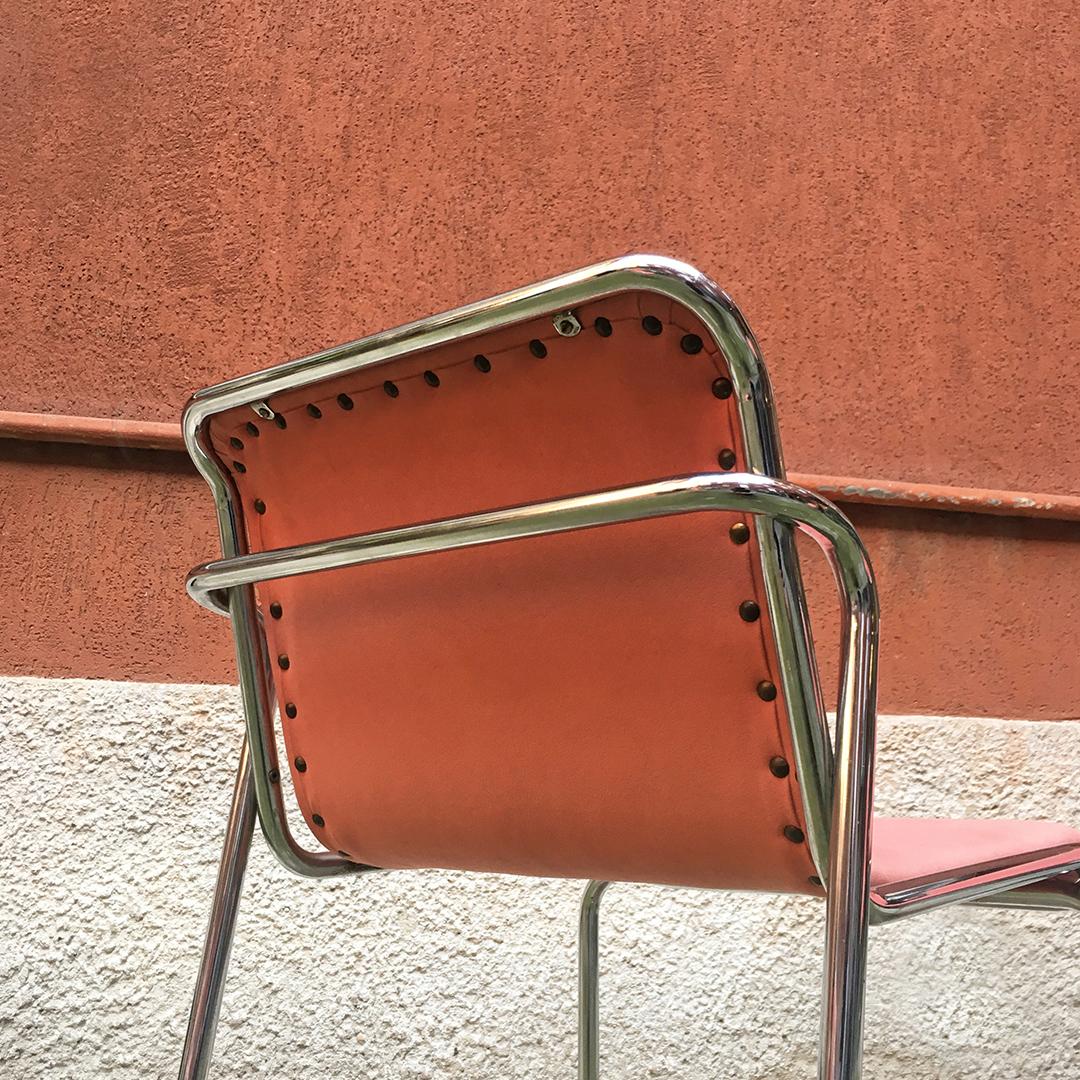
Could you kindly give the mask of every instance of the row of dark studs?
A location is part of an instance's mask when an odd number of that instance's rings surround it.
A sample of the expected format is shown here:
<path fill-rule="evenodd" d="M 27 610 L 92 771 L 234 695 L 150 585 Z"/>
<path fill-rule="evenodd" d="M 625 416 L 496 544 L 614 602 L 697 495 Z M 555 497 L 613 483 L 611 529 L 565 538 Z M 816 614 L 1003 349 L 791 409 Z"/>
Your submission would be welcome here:
<path fill-rule="evenodd" d="M 769 760 L 769 769 L 773 776 L 779 779 L 786 779 L 790 773 L 790 765 L 784 757 L 776 755 Z M 760 607 L 754 600 L 747 600 L 740 603 L 739 612 L 742 619 L 751 623 L 757 621 L 760 616 Z M 774 683 L 768 680 L 760 680 L 756 687 L 757 696 L 764 702 L 774 702 L 777 696 L 777 689 Z M 798 826 L 789 824 L 783 827 L 783 835 L 789 841 L 795 844 L 802 844 L 805 839 L 804 833 Z M 731 527 L 731 537 L 737 543 L 745 543 L 749 538 L 749 528 L 743 523 L 737 523 Z M 816 878 L 811 878 L 812 884 L 821 884 Z"/>
<path fill-rule="evenodd" d="M 680 345 L 684 352 L 691 355 L 699 353 L 703 347 L 703 342 L 699 335 L 688 333 L 681 338 Z M 729 379 L 721 377 L 713 381 L 712 389 L 715 396 L 722 400 L 730 397 L 734 387 Z M 663 324 L 659 318 L 648 314 L 641 321 L 642 328 L 651 336 L 657 336 L 663 332 Z M 614 331 L 611 321 L 601 316 L 594 321 L 594 330 L 602 337 L 611 337 Z M 725 449 L 718 454 L 719 465 L 727 471 L 735 467 L 736 459 L 733 450 Z M 529 341 L 529 349 L 534 358 L 543 359 L 548 355 L 548 348 L 539 338 Z M 491 360 L 479 353 L 472 361 L 477 370 L 486 375 L 492 370 Z M 351 411 L 356 403 L 350 395 L 342 393 L 335 398 L 342 411 Z M 423 378 L 428 387 L 437 388 L 442 384 L 439 375 L 430 369 L 423 372 Z M 391 379 L 383 383 L 384 392 L 391 398 L 399 397 L 400 389 Z M 311 418 L 317 420 L 323 417 L 322 409 L 313 403 L 308 403 L 305 410 Z M 261 437 L 261 428 L 250 420 L 244 427 L 250 437 Z M 280 429 L 286 429 L 289 423 L 283 414 L 277 413 L 272 421 Z M 234 435 L 229 441 L 234 450 L 244 450 L 244 442 Z M 247 472 L 243 462 L 232 461 L 233 468 L 238 473 Z"/>
<path fill-rule="evenodd" d="M 723 400 L 731 397 L 734 388 L 730 379 L 719 377 L 712 382 L 712 391 L 717 398 Z M 786 759 L 778 755 L 770 759 L 769 766 L 771 774 L 780 779 L 788 778 L 790 766 Z M 768 680 L 762 680 L 757 684 L 756 691 L 761 701 L 772 702 L 778 697 L 775 684 Z M 749 600 L 741 603 L 739 610 L 742 619 L 747 622 L 755 622 L 760 616 L 760 607 L 755 601 Z M 730 537 L 737 544 L 745 544 L 750 538 L 749 527 L 742 521 L 731 526 Z M 699 352 L 703 345 L 698 335 L 688 334 L 683 337 L 681 344 L 684 351 L 693 354 Z M 783 834 L 791 843 L 800 844 L 806 840 L 803 831 L 797 826 L 788 824 L 784 827 Z M 718 462 L 724 470 L 733 469 L 736 463 L 736 454 L 730 449 L 722 449 L 718 456 Z M 654 317 L 648 316 L 641 322 L 646 332 L 656 335 L 662 332 L 662 323 Z M 810 882 L 820 886 L 820 878 L 810 877 Z"/>
<path fill-rule="evenodd" d="M 283 608 L 279 602 L 275 601 L 269 605 L 269 613 L 273 619 L 278 620 L 283 617 Z M 284 707 L 285 715 L 290 719 L 295 719 L 298 714 L 298 709 L 295 703 L 288 701 Z M 303 773 L 307 771 L 307 760 L 298 754 L 293 763 L 297 773 Z M 284 671 L 291 667 L 291 662 L 288 654 L 282 653 L 277 658 L 278 666 Z M 320 813 L 314 812 L 311 816 L 312 823 L 318 828 L 325 828 L 325 820 Z M 280 771 L 276 768 L 272 768 L 268 775 L 270 782 L 275 785 L 280 782 Z M 338 854 L 347 859 L 351 858 L 347 852 L 339 850 Z"/>
<path fill-rule="evenodd" d="M 717 398 L 723 400 L 731 397 L 734 388 L 730 379 L 719 377 L 712 382 L 712 391 Z M 790 766 L 786 759 L 778 755 L 770 759 L 769 766 L 771 774 L 781 780 L 790 774 Z M 747 622 L 755 622 L 760 616 L 760 607 L 754 600 L 748 600 L 741 603 L 739 610 L 742 619 Z M 761 701 L 772 702 L 778 697 L 775 684 L 768 680 L 762 680 L 757 684 L 756 691 Z M 732 526 L 730 532 L 731 539 L 737 544 L 746 544 L 750 535 L 749 527 L 740 521 Z M 682 338 L 681 345 L 685 352 L 695 354 L 702 349 L 702 341 L 697 335 L 687 334 Z M 783 830 L 784 837 L 792 843 L 801 844 L 805 839 L 803 831 L 796 825 L 786 825 Z M 736 463 L 736 454 L 730 449 L 722 449 L 718 456 L 718 462 L 724 470 L 733 469 Z M 647 316 L 642 322 L 643 328 L 653 336 L 662 332 L 662 323 L 653 316 Z M 820 878 L 810 877 L 810 882 L 820 886 Z"/>

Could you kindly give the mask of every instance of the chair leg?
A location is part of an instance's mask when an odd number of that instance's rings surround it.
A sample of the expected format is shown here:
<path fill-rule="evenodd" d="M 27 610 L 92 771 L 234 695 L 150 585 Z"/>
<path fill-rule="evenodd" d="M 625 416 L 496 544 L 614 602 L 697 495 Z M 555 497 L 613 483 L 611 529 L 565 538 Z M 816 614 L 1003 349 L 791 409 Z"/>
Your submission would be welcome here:
<path fill-rule="evenodd" d="M 236 921 L 238 906 L 256 819 L 255 798 L 246 739 L 241 753 L 201 964 L 196 984 L 178 1080 L 204 1080 L 209 1074 L 213 1045 Z"/>
<path fill-rule="evenodd" d="M 838 890 L 828 896 L 826 918 L 827 928 L 819 1059 L 819 1080 L 859 1080 L 862 1070 L 862 1042 L 865 993 L 868 920 L 868 906 L 865 896 Z"/>
<path fill-rule="evenodd" d="M 579 931 L 579 1012 L 578 1035 L 578 1080 L 597 1080 L 599 1073 L 599 990 L 598 957 L 599 909 L 600 899 L 610 883 L 603 881 L 589 881 L 581 901 Z"/>

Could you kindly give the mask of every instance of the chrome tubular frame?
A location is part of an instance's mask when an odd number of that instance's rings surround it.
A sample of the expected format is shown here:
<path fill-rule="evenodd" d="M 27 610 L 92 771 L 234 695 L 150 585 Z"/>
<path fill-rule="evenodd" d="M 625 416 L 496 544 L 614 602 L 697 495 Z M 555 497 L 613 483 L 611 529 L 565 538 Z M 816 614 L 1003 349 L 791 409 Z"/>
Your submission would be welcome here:
<path fill-rule="evenodd" d="M 784 471 L 769 382 L 756 341 L 735 304 L 711 280 L 687 264 L 659 256 L 626 256 L 233 380 L 195 394 L 185 411 L 182 426 L 188 453 L 213 492 L 224 561 L 248 554 L 242 505 L 232 479 L 211 445 L 209 427 L 212 417 L 240 405 L 259 409 L 272 396 L 400 357 L 562 311 L 623 292 L 646 291 L 679 303 L 699 318 L 724 355 L 744 436 L 745 459 L 749 473 L 780 480 Z M 813 652 L 792 528 L 783 522 L 764 519 L 757 541 L 779 664 L 779 678 L 791 721 L 794 761 L 801 784 L 808 847 L 819 872 L 825 877 L 833 812 L 833 757 Z M 330 852 L 304 850 L 288 827 L 277 774 L 273 683 L 265 639 L 256 608 L 253 584 L 229 587 L 228 598 L 246 724 L 258 818 L 269 845 L 283 865 L 304 876 L 328 876 L 368 870 Z M 839 921 L 830 933 L 833 946 L 844 943 Z M 865 919 L 865 903 L 858 903 L 855 920 Z M 861 986 L 850 990 L 861 1001 Z M 856 945 L 866 934 L 853 936 Z M 832 1029 L 841 1030 L 833 1016 Z"/>
<path fill-rule="evenodd" d="M 875 887 L 872 896 L 875 912 L 874 922 L 885 922 L 961 900 L 968 903 L 993 901 L 999 906 L 1022 907 L 1046 909 L 1080 907 L 1080 889 L 1076 880 L 1080 865 L 1080 845 L 1068 844 L 1048 849 L 1026 852 L 909 881 L 891 883 Z M 1025 887 L 1046 882 L 1041 890 L 1029 890 Z"/>
<path fill-rule="evenodd" d="M 581 900 L 579 930 L 579 972 L 578 981 L 579 1003 L 578 1034 L 578 1080 L 598 1080 L 599 1074 L 599 907 L 601 899 L 609 884 L 604 881 L 589 881 Z"/>
<path fill-rule="evenodd" d="M 203 1080 L 208 1074 L 237 915 L 240 896 L 254 829 L 256 810 L 248 749 L 245 742 L 241 752 L 202 959 L 194 993 L 178 1080 Z"/>
<path fill-rule="evenodd" d="M 927 906 L 969 900 L 979 902 L 1020 882 L 1000 874 L 926 885 L 896 903 L 869 897 L 868 856 L 876 714 L 877 598 L 869 562 L 852 525 L 826 499 L 786 484 L 770 385 L 755 338 L 734 303 L 709 279 L 684 263 L 656 256 L 626 256 L 227 382 L 195 394 L 184 413 L 183 430 L 188 453 L 214 493 L 223 558 L 192 571 L 187 588 L 201 604 L 231 617 L 248 735 L 180 1080 L 205 1077 L 250 832 L 252 795 L 262 829 L 278 860 L 298 874 L 317 877 L 373 870 L 329 852 L 306 850 L 288 828 L 278 777 L 273 681 L 253 586 L 261 580 L 671 514 L 725 509 L 758 515 L 758 547 L 803 801 L 808 849 L 827 887 L 826 946 L 819 1080 L 857 1080 L 859 1070 L 867 924 Z M 562 311 L 627 291 L 647 291 L 682 305 L 700 320 L 724 354 L 744 437 L 747 473 L 690 476 L 276 551 L 248 554 L 239 492 L 211 445 L 209 427 L 213 416 L 242 405 L 262 409 L 272 396 L 431 348 Z M 835 746 L 829 736 L 794 542 L 796 529 L 810 534 L 827 553 L 840 584 L 845 631 Z M 598 906 L 604 883 L 591 883 L 582 911 L 580 1076 L 594 1080 L 598 1071 L 597 990 Z M 1075 883 L 1031 896 L 1030 906 L 1063 906 L 1080 896 Z M 1019 905 L 1021 894 L 1005 893 L 994 900 Z"/>

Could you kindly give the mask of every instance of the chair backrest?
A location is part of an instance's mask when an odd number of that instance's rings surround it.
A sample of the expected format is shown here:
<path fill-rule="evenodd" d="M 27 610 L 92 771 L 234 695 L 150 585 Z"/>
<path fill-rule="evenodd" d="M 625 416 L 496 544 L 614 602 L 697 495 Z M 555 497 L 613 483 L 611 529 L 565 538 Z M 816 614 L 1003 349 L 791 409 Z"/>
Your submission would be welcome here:
<path fill-rule="evenodd" d="M 752 517 L 702 512 L 271 581 L 257 589 L 294 786 L 305 818 L 322 844 L 359 862 L 390 868 L 431 867 L 798 892 L 817 891 L 773 623 L 791 618 L 764 589 L 760 546 L 765 530 Z M 209 422 L 208 443 L 234 485 L 249 550 L 260 551 L 676 475 L 747 469 L 747 438 L 729 366 L 718 342 L 695 312 L 659 292 L 630 288 L 580 305 L 572 312 L 581 329 L 545 314 L 276 393 L 267 402 L 275 418 L 263 419 L 246 403 L 218 413 Z"/>

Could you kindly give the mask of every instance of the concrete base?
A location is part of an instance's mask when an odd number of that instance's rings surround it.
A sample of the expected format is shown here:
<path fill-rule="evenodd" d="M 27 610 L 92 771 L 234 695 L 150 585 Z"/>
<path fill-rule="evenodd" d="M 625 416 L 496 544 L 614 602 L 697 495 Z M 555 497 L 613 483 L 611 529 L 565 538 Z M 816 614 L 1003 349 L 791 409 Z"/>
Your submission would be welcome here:
<path fill-rule="evenodd" d="M 167 1077 L 175 1074 L 211 891 L 241 723 L 233 688 L 0 678 L 0 818 L 5 866 L 0 901 L 0 1075 L 32 1078 Z M 564 1079 L 573 1075 L 575 1052 L 575 926 L 581 883 L 425 872 L 325 883 L 298 880 L 279 867 L 256 838 L 218 1040 L 216 1077 Z M 816 901 L 620 885 L 609 892 L 603 911 L 603 1059 L 607 1077 L 805 1079 L 813 1076 L 823 911 Z M 953 909 L 873 931 L 867 1025 L 867 1080 L 1009 1080 L 1074 1076 L 1080 1071 L 1080 995 L 1075 976 L 1080 920 L 1065 914 Z M 882 719 L 878 809 L 886 813 L 1080 819 L 1080 741 L 1072 724 L 894 716 Z"/>

